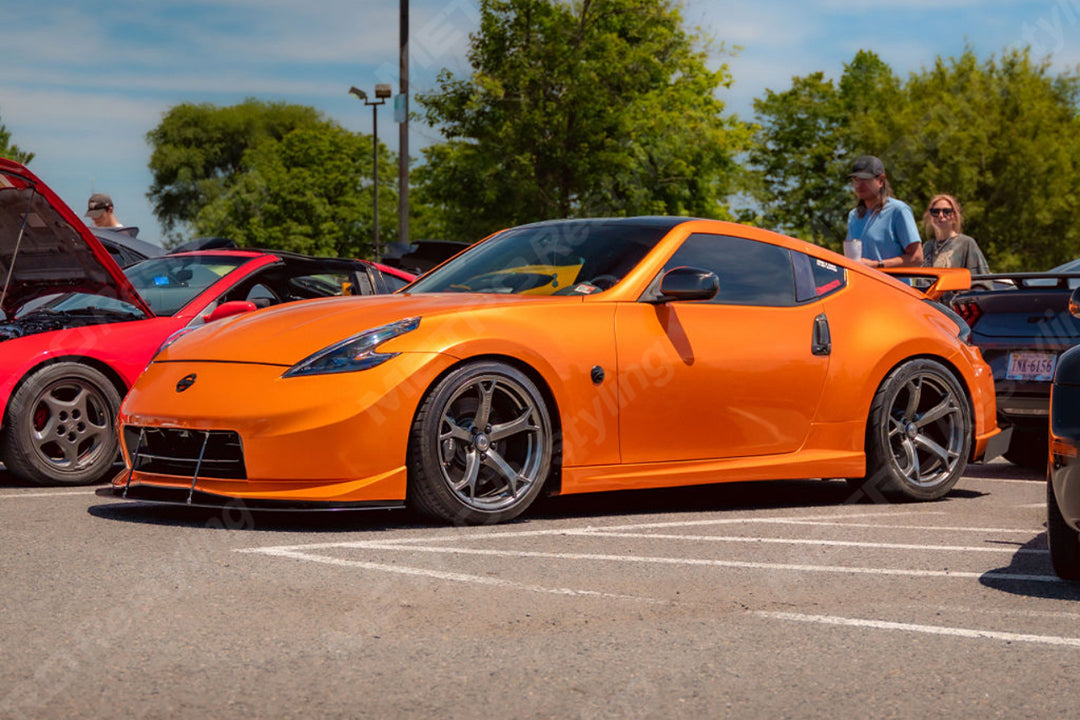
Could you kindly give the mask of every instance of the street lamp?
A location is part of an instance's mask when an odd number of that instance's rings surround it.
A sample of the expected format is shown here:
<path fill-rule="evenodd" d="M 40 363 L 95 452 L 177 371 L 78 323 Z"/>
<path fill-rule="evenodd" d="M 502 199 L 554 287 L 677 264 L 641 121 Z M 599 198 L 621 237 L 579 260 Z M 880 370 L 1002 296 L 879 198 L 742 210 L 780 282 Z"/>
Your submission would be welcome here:
<path fill-rule="evenodd" d="M 391 83 L 380 83 L 375 86 L 375 100 L 369 100 L 366 92 L 354 86 L 350 87 L 349 92 L 367 105 L 373 107 L 373 189 L 374 200 L 373 209 L 374 249 L 376 262 L 381 261 L 381 249 L 379 235 L 378 206 L 379 193 L 378 182 L 378 141 L 377 118 L 377 107 L 385 103 L 392 94 Z"/>

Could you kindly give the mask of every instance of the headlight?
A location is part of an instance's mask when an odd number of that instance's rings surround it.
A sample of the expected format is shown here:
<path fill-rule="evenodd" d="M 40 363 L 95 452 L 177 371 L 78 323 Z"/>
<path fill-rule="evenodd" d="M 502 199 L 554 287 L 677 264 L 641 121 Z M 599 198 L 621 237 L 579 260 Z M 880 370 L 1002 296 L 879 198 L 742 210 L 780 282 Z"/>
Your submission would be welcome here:
<path fill-rule="evenodd" d="M 286 371 L 282 377 L 289 377 L 359 371 L 372 368 L 394 357 L 398 353 L 380 353 L 376 351 L 379 345 L 394 338 L 417 329 L 420 322 L 419 316 L 399 321 L 363 332 L 326 348 L 306 358 Z"/>

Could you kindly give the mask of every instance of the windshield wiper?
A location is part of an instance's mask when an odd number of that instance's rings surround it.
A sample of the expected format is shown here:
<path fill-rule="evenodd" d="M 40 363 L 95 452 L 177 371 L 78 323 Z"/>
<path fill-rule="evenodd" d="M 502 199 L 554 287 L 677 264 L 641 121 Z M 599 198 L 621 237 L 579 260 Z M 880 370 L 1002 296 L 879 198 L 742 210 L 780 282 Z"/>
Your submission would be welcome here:
<path fill-rule="evenodd" d="M 98 317 L 102 316 L 120 319 L 142 319 L 146 317 L 143 313 L 105 308 L 91 307 L 67 310 L 59 310 L 51 308 L 37 308 L 19 316 L 19 320 L 36 316 L 55 317 Z"/>

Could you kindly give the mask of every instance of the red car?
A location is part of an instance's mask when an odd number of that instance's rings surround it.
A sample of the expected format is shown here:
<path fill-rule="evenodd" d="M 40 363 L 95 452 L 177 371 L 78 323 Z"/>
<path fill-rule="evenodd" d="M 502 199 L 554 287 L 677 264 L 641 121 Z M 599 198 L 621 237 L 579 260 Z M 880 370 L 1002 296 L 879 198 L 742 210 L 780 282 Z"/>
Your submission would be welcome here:
<path fill-rule="evenodd" d="M 413 275 L 366 261 L 309 257 L 285 252 L 224 250 L 172 254 L 140 262 L 122 271 L 78 216 L 30 171 L 15 162 L 0 158 L 0 383 L 0 459 L 13 475 L 44 484 L 88 484 L 105 478 L 119 454 L 114 420 L 122 397 L 165 340 L 178 331 L 195 328 L 219 318 L 293 300 L 351 294 L 362 295 L 391 292 L 408 283 Z"/>

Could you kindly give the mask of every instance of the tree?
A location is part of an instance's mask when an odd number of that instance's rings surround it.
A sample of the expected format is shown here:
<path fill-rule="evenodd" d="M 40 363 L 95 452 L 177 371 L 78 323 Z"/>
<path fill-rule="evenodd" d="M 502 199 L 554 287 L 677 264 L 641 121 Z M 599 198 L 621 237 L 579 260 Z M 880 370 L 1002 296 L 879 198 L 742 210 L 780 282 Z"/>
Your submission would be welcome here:
<path fill-rule="evenodd" d="M 248 100 L 238 105 L 226 107 L 186 104 L 173 107 L 147 136 L 153 150 L 150 165 L 154 182 L 148 195 L 154 202 L 155 213 L 167 231 L 186 230 L 199 235 L 227 236 L 244 245 L 325 255 L 368 256 L 373 252 L 371 137 L 348 132 L 310 107 Z M 380 217 L 387 219 L 379 231 L 396 227 L 396 188 L 391 177 L 380 180 Z M 380 162 L 390 167 L 395 159 L 380 143 Z M 393 240 L 393 232 L 386 232 L 382 244 Z"/>
<path fill-rule="evenodd" d="M 886 64 L 872 52 L 859 51 L 845 70 L 838 84 L 824 77 L 823 71 L 792 79 L 792 88 L 779 93 L 768 89 L 754 104 L 758 125 L 748 159 L 755 176 L 753 195 L 762 207 L 761 223 L 838 250 L 846 233 L 846 217 L 854 201 L 846 179 L 854 156 L 872 153 L 866 149 L 880 147 L 889 139 L 888 114 L 879 111 L 898 102 L 898 82 Z"/>
<path fill-rule="evenodd" d="M 994 271 L 1042 270 L 1080 256 L 1080 230 L 1075 219 L 1080 211 L 1080 126 L 1078 80 L 1076 76 L 1049 74 L 1049 60 L 1034 63 L 1026 50 L 1011 50 L 981 63 L 970 48 L 959 57 L 941 60 L 911 77 L 904 87 L 910 104 L 894 119 L 909 131 L 894 142 L 890 152 L 907 175 L 906 184 L 919 213 L 933 194 L 944 191 L 956 195 L 963 204 L 966 231 L 978 240 Z"/>
<path fill-rule="evenodd" d="M 34 153 L 21 150 L 18 146 L 10 142 L 11 134 L 3 123 L 0 121 L 0 157 L 4 157 L 23 164 L 28 164 L 34 157 Z"/>
<path fill-rule="evenodd" d="M 471 37 L 469 59 L 474 71 L 468 79 L 440 73 L 437 91 L 418 96 L 427 121 L 440 129 L 447 141 L 424 149 L 426 163 L 417 170 L 418 196 L 437 208 L 446 239 L 474 240 L 506 225 L 557 217 L 654 213 L 727 216 L 725 201 L 739 172 L 735 159 L 748 140 L 749 132 L 735 117 L 725 117 L 716 90 L 731 83 L 726 65 L 715 71 L 707 69 L 705 51 L 697 47 L 700 39 L 685 32 L 679 12 L 668 0 L 480 0 L 480 30 Z"/>
<path fill-rule="evenodd" d="M 901 82 L 875 54 L 860 50 L 836 84 L 819 73 L 793 79 L 791 89 L 778 93 L 770 91 L 754 103 L 759 126 L 749 158 L 763 221 L 773 227 L 838 249 L 845 232 L 847 212 L 854 203 L 846 178 L 850 163 L 857 155 L 874 154 L 883 159 L 896 195 L 908 202 L 919 217 L 931 196 L 942 191 L 957 196 L 965 210 L 965 231 L 978 240 L 994 271 L 1042 270 L 1080 255 L 1080 230 L 1074 220 L 1080 207 L 1080 167 L 1074 161 L 1080 151 L 1079 80 L 1073 75 L 1050 75 L 1049 60 L 1033 63 L 1027 50 L 1010 50 L 981 62 L 970 47 L 957 58 L 936 58 L 933 64 Z"/>

